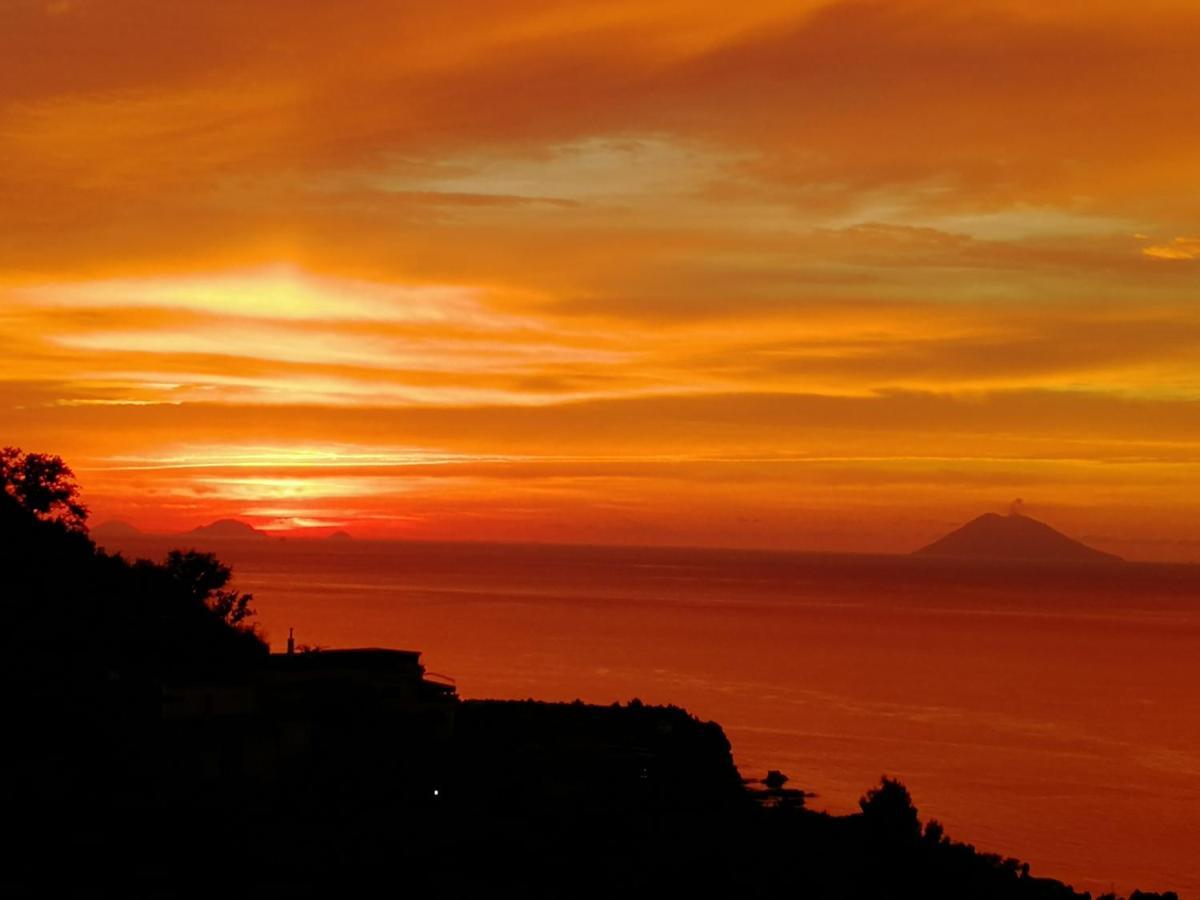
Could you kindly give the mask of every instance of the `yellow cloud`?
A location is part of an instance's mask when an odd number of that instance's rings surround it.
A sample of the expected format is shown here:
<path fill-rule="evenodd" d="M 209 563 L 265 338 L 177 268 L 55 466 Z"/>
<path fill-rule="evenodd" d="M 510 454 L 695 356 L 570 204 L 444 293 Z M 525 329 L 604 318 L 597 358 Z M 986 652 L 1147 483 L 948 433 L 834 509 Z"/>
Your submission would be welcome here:
<path fill-rule="evenodd" d="M 1191 260 L 1200 258 L 1200 237 L 1181 236 L 1173 239 L 1168 244 L 1150 246 L 1143 249 L 1143 254 L 1151 258 L 1167 260 Z"/>

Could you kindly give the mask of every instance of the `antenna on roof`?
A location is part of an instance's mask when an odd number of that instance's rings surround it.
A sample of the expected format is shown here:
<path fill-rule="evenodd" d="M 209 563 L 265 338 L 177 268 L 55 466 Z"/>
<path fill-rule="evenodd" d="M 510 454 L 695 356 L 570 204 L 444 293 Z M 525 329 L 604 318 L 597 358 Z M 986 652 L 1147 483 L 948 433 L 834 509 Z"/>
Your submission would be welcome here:
<path fill-rule="evenodd" d="M 293 628 L 289 626 L 289 634 L 287 640 L 287 646 L 286 651 L 287 655 L 294 655 L 295 649 L 295 644 L 293 634 Z"/>

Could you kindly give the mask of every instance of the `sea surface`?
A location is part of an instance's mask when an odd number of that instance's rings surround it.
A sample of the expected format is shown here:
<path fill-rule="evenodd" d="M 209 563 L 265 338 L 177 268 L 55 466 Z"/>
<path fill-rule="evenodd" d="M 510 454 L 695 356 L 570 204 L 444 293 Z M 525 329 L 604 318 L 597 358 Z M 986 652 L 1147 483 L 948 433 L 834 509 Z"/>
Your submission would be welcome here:
<path fill-rule="evenodd" d="M 418 649 L 428 670 L 455 677 L 461 696 L 675 704 L 724 726 L 742 774 L 755 778 L 776 767 L 816 795 L 809 805 L 842 814 L 886 772 L 907 784 L 924 819 L 937 818 L 955 839 L 1031 862 L 1034 874 L 1056 877 L 1088 890 L 1174 889 L 1185 898 L 1200 898 L 1200 566 L 1139 565 L 1062 567 L 956 563 L 892 557 L 703 550 L 476 544 L 273 540 L 209 545 L 234 568 L 237 586 L 254 593 L 259 622 L 278 651 L 294 626 L 297 642 L 332 647 L 377 646 Z M 119 543 L 126 555 L 157 557 L 182 540 L 139 538 Z"/>

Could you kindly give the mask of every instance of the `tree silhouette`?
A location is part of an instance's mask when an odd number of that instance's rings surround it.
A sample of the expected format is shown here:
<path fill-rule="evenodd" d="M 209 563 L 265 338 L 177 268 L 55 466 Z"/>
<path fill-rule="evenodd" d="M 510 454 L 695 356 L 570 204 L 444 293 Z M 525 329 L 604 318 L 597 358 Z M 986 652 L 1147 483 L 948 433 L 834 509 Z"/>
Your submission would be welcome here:
<path fill-rule="evenodd" d="M 22 508 L 42 520 L 57 522 L 71 530 L 84 531 L 88 511 L 78 498 L 79 490 L 72 471 L 60 457 L 41 453 L 25 453 L 14 447 L 0 448 L 0 488 Z"/>
<path fill-rule="evenodd" d="M 230 567 L 222 563 L 214 554 L 196 551 L 171 550 L 167 556 L 164 567 L 169 577 L 195 602 L 202 605 L 230 626 L 245 628 L 245 620 L 256 613 L 250 606 L 253 595 L 225 589 L 233 573 Z"/>
<path fill-rule="evenodd" d="M 918 817 L 918 812 L 907 789 L 900 781 L 883 776 L 879 785 L 869 790 L 858 802 L 865 819 L 875 832 L 902 841 L 915 843 L 921 835 L 921 827 Z"/>

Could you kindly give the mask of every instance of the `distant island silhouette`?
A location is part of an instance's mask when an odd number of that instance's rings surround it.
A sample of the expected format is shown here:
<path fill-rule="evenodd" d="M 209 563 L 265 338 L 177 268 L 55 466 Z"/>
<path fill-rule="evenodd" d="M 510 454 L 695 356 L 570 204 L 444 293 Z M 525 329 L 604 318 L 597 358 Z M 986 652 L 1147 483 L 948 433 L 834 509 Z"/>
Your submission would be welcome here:
<path fill-rule="evenodd" d="M 128 522 L 117 520 L 109 520 L 90 529 L 90 534 L 94 540 L 134 538 L 144 536 L 145 532 Z"/>
<path fill-rule="evenodd" d="M 987 512 L 930 544 L 914 552 L 913 556 L 959 558 L 963 559 L 1056 562 L 1122 562 L 1121 557 L 1095 549 L 1060 532 L 1044 523 L 1016 511 L 1006 515 Z"/>
<path fill-rule="evenodd" d="M 340 530 L 329 534 L 326 538 L 327 540 L 341 542 L 354 540 L 353 536 L 348 531 Z"/>
<path fill-rule="evenodd" d="M 185 533 L 186 536 L 199 537 L 215 540 L 256 540 L 269 539 L 269 535 L 240 520 L 232 519 L 221 519 L 207 525 L 200 526 Z"/>

